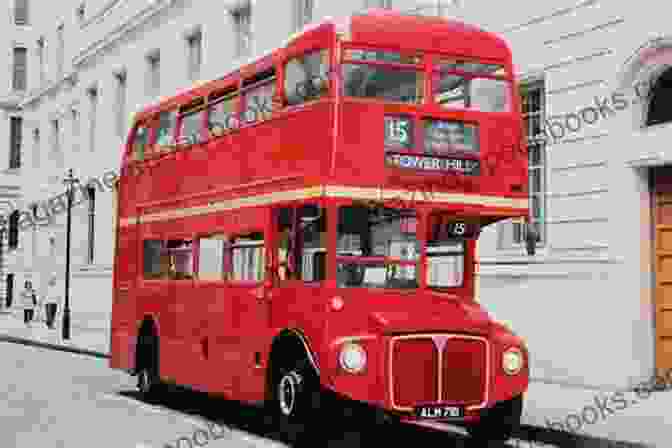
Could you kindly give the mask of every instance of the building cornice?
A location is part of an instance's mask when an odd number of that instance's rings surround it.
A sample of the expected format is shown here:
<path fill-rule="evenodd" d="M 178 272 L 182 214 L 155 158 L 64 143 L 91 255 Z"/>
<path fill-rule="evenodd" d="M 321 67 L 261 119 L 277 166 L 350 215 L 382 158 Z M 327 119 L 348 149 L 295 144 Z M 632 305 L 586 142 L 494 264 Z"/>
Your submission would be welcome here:
<path fill-rule="evenodd" d="M 73 66 L 77 68 L 84 65 L 101 52 L 117 42 L 124 36 L 131 31 L 140 26 L 155 15 L 161 12 L 174 4 L 176 0 L 154 0 L 154 2 L 117 27 L 100 39 L 94 42 L 77 54 L 73 59 Z M 111 2 L 111 7 L 108 6 L 103 14 L 107 14 L 111 8 L 115 6 L 118 2 Z"/>
<path fill-rule="evenodd" d="M 108 0 L 106 4 L 100 9 L 98 13 L 85 20 L 81 24 L 81 28 L 85 28 L 91 25 L 99 22 L 107 16 L 122 0 Z"/>
<path fill-rule="evenodd" d="M 24 108 L 39 100 L 43 97 L 54 93 L 65 85 L 74 86 L 77 82 L 78 76 L 76 72 L 71 72 L 57 80 L 49 82 L 46 86 L 34 90 L 27 94 L 19 104 L 19 108 Z"/>

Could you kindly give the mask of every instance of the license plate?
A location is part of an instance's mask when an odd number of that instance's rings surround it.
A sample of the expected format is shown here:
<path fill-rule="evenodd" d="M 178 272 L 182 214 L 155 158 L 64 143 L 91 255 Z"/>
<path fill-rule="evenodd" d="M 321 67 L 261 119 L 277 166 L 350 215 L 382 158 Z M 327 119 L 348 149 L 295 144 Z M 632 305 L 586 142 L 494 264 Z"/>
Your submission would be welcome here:
<path fill-rule="evenodd" d="M 464 409 L 461 407 L 455 406 L 435 405 L 430 406 L 419 406 L 415 408 L 415 415 L 420 418 L 431 419 L 447 419 L 464 418 Z"/>

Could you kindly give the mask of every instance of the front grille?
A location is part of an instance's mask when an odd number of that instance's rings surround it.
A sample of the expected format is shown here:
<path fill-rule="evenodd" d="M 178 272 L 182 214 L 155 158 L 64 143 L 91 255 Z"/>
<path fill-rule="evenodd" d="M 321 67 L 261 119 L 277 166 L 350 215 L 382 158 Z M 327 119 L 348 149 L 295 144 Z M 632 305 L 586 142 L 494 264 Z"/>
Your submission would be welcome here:
<path fill-rule="evenodd" d="M 474 336 L 444 334 L 400 335 L 391 339 L 389 366 L 390 390 L 392 406 L 398 410 L 409 410 L 420 403 L 445 402 L 477 408 L 483 405 L 487 398 L 488 358 L 488 342 L 483 338 Z"/>
<path fill-rule="evenodd" d="M 392 363 L 394 367 L 394 385 L 393 393 L 395 405 L 403 407 L 411 407 L 417 402 L 433 402 L 438 392 L 437 364 L 438 360 L 438 354 L 430 337 L 424 339 L 410 339 L 394 344 L 392 350 Z"/>
<path fill-rule="evenodd" d="M 467 405 L 476 405 L 483 400 L 486 383 L 486 343 L 480 340 L 455 338 L 449 340 L 444 349 L 442 359 L 442 396 L 443 401 L 455 402 Z"/>

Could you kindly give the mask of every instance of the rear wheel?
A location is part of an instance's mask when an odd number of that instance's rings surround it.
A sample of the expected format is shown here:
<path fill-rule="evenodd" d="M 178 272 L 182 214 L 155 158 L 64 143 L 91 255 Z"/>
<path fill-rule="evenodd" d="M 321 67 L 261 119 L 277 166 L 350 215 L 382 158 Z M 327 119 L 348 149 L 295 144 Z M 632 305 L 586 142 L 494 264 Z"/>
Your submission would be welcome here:
<path fill-rule="evenodd" d="M 507 401 L 497 403 L 491 408 L 484 410 L 478 423 L 468 426 L 467 429 L 472 438 L 480 443 L 495 442 L 504 442 L 510 438 L 520 426 L 520 421 L 522 413 L 523 401 L 522 395 L 513 398 Z"/>
<path fill-rule="evenodd" d="M 138 349 L 138 366 L 137 373 L 138 381 L 137 386 L 139 391 L 143 396 L 148 398 L 156 396 L 161 388 L 161 384 L 159 375 L 158 341 L 158 337 L 151 335 L 141 335 L 139 339 Z"/>

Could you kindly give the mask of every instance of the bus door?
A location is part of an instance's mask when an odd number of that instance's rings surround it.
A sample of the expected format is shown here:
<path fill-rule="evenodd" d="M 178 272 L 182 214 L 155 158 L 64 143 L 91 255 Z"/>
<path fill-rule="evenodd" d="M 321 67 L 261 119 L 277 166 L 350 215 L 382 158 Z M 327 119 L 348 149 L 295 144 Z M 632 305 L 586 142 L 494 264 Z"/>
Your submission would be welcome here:
<path fill-rule="evenodd" d="M 228 234 L 216 232 L 198 238 L 197 247 L 197 272 L 193 294 L 195 300 L 202 304 L 200 308 L 202 318 L 207 321 L 198 331 L 201 335 L 200 339 L 202 354 L 206 361 L 206 366 L 202 373 L 203 379 L 207 385 L 206 390 L 210 392 L 231 393 L 234 387 L 235 373 L 238 368 L 237 355 L 237 346 L 239 339 L 234 327 L 234 304 L 227 284 L 230 274 L 226 261 L 230 247 L 230 243 Z"/>
<path fill-rule="evenodd" d="M 194 286 L 194 258 L 195 246 L 192 236 L 182 236 L 173 234 L 165 240 L 162 252 L 162 256 L 165 261 L 163 266 L 167 268 L 167 285 L 164 291 L 170 317 L 170 321 L 174 323 L 175 346 L 177 379 L 180 384 L 189 385 L 195 388 L 202 388 L 206 362 L 206 354 L 204 350 L 204 340 L 207 327 L 207 308 L 206 297 L 195 293 Z"/>
<path fill-rule="evenodd" d="M 276 229 L 274 270 L 275 278 L 271 301 L 274 326 L 300 329 L 308 335 L 322 335 L 323 320 L 317 317 L 322 315 L 327 296 L 324 286 L 326 275 L 327 231 L 327 215 L 325 207 L 316 203 L 279 208 L 274 211 L 274 224 Z"/>
<path fill-rule="evenodd" d="M 265 375 L 263 360 L 267 359 L 270 343 L 269 331 L 270 325 L 270 306 L 265 285 L 266 263 L 266 227 L 263 223 L 266 212 L 261 216 L 250 210 L 249 218 L 261 223 L 256 227 L 249 227 L 243 232 L 233 235 L 230 241 L 230 268 L 231 276 L 226 297 L 232 301 L 233 313 L 232 327 L 228 330 L 230 335 L 238 340 L 230 347 L 235 367 L 237 398 L 242 400 L 255 401 L 264 399 Z M 245 215 L 240 215 L 241 219 L 250 222 Z"/>
<path fill-rule="evenodd" d="M 169 381 L 179 381 L 182 376 L 180 359 L 181 353 L 181 343 L 177 331 L 178 314 L 176 307 L 174 292 L 174 283 L 169 277 L 170 267 L 169 259 L 166 250 L 166 242 L 161 235 L 143 232 L 139 239 L 142 268 L 141 280 L 137 289 L 138 319 L 149 317 L 153 318 L 158 327 L 159 345 L 159 373 L 162 379 Z"/>

